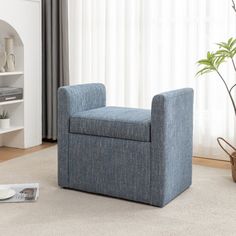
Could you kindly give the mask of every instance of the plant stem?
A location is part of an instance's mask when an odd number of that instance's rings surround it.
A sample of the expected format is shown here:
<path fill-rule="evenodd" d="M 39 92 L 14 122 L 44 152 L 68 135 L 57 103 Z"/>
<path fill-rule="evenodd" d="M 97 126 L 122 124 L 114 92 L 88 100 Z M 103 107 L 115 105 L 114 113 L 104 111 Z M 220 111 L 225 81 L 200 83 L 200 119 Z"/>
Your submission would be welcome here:
<path fill-rule="evenodd" d="M 231 93 L 232 90 L 236 85 L 235 83 L 231 88 L 230 91 Z"/>
<path fill-rule="evenodd" d="M 232 5 L 233 3 L 232 7 L 235 12 L 236 12 L 236 8 L 234 0 L 232 0 Z"/>
<path fill-rule="evenodd" d="M 231 56 L 231 60 L 235 71 L 236 71 L 236 66 L 234 61 L 232 57 Z"/>
<path fill-rule="evenodd" d="M 235 117 L 236 115 L 236 105 L 235 104 L 232 96 L 226 82 L 225 81 L 223 77 L 217 69 L 215 68 L 216 71 L 219 76 L 224 84 L 229 95 L 234 109 Z"/>

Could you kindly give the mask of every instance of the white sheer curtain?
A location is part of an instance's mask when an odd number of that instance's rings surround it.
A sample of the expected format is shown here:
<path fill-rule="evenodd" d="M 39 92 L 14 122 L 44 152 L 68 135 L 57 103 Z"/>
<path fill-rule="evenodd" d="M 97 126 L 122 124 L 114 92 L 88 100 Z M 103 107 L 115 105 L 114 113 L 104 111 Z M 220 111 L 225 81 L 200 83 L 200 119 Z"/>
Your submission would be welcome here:
<path fill-rule="evenodd" d="M 231 7 L 231 0 L 103 0 L 69 0 L 70 32 L 70 84 L 78 83 L 99 82 L 105 83 L 107 88 L 108 104 L 132 107 L 150 108 L 152 98 L 155 94 L 165 91 L 185 87 L 193 87 L 195 91 L 194 155 L 212 158 L 222 158 L 223 154 L 215 141 L 217 136 L 223 136 L 236 145 L 234 117 L 230 102 L 220 80 L 215 73 L 196 79 L 195 74 L 197 70 L 196 61 L 206 56 L 206 51 L 216 49 L 215 43 L 226 40 L 230 37 L 236 37 L 236 15 Z M 222 72 L 229 82 L 233 83 L 236 79 L 229 65 L 222 67 Z"/>

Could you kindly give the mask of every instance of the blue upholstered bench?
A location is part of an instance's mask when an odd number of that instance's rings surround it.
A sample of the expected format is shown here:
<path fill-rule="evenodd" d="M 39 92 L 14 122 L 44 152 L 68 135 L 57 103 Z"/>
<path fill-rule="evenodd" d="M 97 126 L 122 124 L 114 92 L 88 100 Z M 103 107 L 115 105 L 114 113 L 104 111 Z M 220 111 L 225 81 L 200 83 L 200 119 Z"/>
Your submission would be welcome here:
<path fill-rule="evenodd" d="M 153 97 L 151 110 L 106 106 L 106 92 L 103 84 L 85 84 L 80 85 L 61 87 L 58 92 L 58 180 L 61 187 L 69 188 L 116 197 L 145 203 L 161 207 L 165 205 L 191 185 L 192 173 L 192 157 L 193 89 L 187 88 L 164 93 Z"/>

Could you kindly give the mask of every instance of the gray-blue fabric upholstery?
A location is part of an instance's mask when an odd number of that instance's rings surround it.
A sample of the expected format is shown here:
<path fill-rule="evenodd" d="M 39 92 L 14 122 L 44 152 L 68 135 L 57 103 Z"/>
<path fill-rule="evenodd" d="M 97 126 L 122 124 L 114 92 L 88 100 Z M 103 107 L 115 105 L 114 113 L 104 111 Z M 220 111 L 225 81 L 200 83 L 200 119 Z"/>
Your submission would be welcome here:
<path fill-rule="evenodd" d="M 58 180 L 59 186 L 137 201 L 161 207 L 165 205 L 191 185 L 192 173 L 192 154 L 193 102 L 193 90 L 189 88 L 163 93 L 153 98 L 151 111 L 125 108 L 106 107 L 106 94 L 104 84 L 88 84 L 84 85 L 69 86 L 60 88 L 58 94 Z M 132 128 L 134 123 L 136 128 Z"/>
<path fill-rule="evenodd" d="M 150 142 L 140 142 L 129 140 L 92 136 L 85 135 L 71 134 L 70 136 L 69 149 L 70 162 L 69 171 L 70 188 L 78 189 L 84 191 L 102 194 L 138 201 L 149 203 L 150 173 Z"/>
<path fill-rule="evenodd" d="M 116 138 L 150 142 L 151 128 L 151 110 L 129 108 L 119 107 L 102 107 L 104 108 L 99 108 L 77 113 L 70 118 L 70 133 L 76 133 L 83 134 L 100 136 Z"/>
<path fill-rule="evenodd" d="M 192 141 L 193 119 L 193 89 L 181 89 L 179 90 L 163 93 L 154 97 L 152 102 L 151 135 L 151 188 L 150 192 L 151 198 L 150 200 L 151 204 L 163 206 L 191 185 L 192 177 Z"/>
<path fill-rule="evenodd" d="M 65 86 L 58 89 L 58 177 L 59 185 L 65 187 L 69 187 L 69 173 L 68 175 L 69 167 L 69 121 L 71 116 L 76 113 L 82 111 L 88 110 L 105 106 L 106 102 L 106 95 L 105 86 L 101 84 L 83 84 L 85 85 Z"/>

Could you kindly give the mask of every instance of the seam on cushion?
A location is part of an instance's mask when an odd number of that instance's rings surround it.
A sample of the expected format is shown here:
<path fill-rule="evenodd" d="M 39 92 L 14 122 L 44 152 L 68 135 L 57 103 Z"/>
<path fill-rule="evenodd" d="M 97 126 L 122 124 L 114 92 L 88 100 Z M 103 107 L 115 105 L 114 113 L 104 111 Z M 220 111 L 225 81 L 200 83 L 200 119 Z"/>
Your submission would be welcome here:
<path fill-rule="evenodd" d="M 80 133 L 76 133 L 70 132 L 70 134 L 76 135 L 74 134 L 80 135 L 91 136 L 96 137 L 109 138 L 116 139 L 124 141 L 124 140 L 136 142 L 149 143 L 151 144 L 151 141 L 136 140 L 132 139 L 124 138 L 126 139 L 115 137 L 104 136 L 91 134 Z"/>
<path fill-rule="evenodd" d="M 136 138 L 136 139 L 127 138 L 115 137 L 113 137 L 115 136 L 111 137 L 103 134 L 103 135 L 96 134 L 98 135 L 95 134 L 87 133 L 82 132 L 84 133 L 80 132 L 82 133 L 77 133 L 73 131 L 70 130 L 70 134 L 77 134 L 86 135 L 100 137 L 112 138 L 116 139 L 127 140 L 133 141 L 146 142 L 151 142 L 151 139 L 141 140 Z"/>
<path fill-rule="evenodd" d="M 120 121 L 114 120 L 110 121 L 112 120 L 107 120 L 95 118 L 78 117 L 70 117 L 70 120 L 73 119 L 77 118 L 81 120 L 90 120 L 95 121 L 93 120 L 101 121 L 112 122 L 121 123 L 125 123 L 130 125 L 135 124 L 140 124 L 140 122 L 130 122 Z M 151 123 L 151 119 L 147 121 L 150 121 L 150 122 L 146 122 L 145 124 L 151 124 Z"/>
<path fill-rule="evenodd" d="M 138 111 L 150 112 L 152 110 L 150 109 L 137 108 L 127 107 L 112 106 L 105 106 L 105 108 L 104 106 L 105 110 L 111 108 L 116 108 L 113 110 L 120 110 L 122 109 L 126 112 L 131 111 L 129 110 L 135 111 L 133 110 Z M 89 109 L 92 110 L 98 110 L 100 109 L 98 106 L 97 108 Z M 86 109 L 85 113 L 87 111 Z M 82 110 L 81 112 L 83 112 Z"/>

